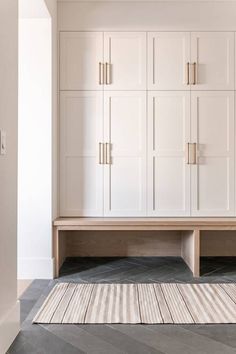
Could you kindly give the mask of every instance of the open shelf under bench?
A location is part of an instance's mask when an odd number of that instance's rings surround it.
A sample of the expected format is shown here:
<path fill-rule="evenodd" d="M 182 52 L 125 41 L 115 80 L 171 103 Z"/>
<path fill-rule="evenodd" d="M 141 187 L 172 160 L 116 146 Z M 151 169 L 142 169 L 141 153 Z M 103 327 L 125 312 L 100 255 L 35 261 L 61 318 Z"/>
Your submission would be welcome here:
<path fill-rule="evenodd" d="M 54 230 L 54 247 L 55 269 L 55 277 L 58 277 L 60 268 L 68 254 L 68 240 L 73 233 L 73 241 L 77 236 L 84 235 L 85 231 L 90 231 L 90 239 L 92 240 L 89 245 L 89 239 L 87 247 L 94 246 L 94 240 L 96 240 L 96 234 L 105 235 L 109 231 L 109 236 L 105 240 L 105 245 L 119 234 L 119 240 L 115 244 L 116 250 L 116 254 L 113 253 L 109 256 L 118 255 L 122 252 L 121 241 L 121 235 L 123 235 L 125 240 L 122 245 L 130 246 L 131 242 L 138 242 L 139 235 L 142 240 L 142 256 L 150 255 L 149 250 L 143 246 L 146 238 L 156 255 L 166 256 L 175 255 L 181 256 L 192 272 L 194 277 L 200 276 L 201 237 L 208 231 L 223 231 L 230 235 L 230 251 L 225 251 L 223 255 L 231 256 L 236 254 L 236 232 L 232 234 L 236 229 L 236 218 L 137 218 L 96 218 L 83 217 L 79 218 L 59 218 L 55 220 L 53 224 Z M 217 252 L 221 252 L 221 248 L 218 238 L 213 251 L 216 252 L 215 248 L 218 247 Z M 69 246 L 73 249 L 73 255 L 76 256 L 76 241 Z M 102 257 L 106 254 L 101 254 L 103 245 L 102 242 L 98 251 Z M 210 242 L 214 243 L 214 236 L 207 241 L 207 248 Z M 157 248 L 152 248 L 156 240 Z M 131 236 L 129 241 L 126 240 L 129 238 L 129 231 Z M 84 238 L 82 245 L 87 241 Z M 231 248 L 232 242 L 235 247 Z M 136 232 L 137 237 L 133 235 Z M 88 256 L 87 252 L 84 256 Z M 132 255 L 126 253 L 125 255 Z"/>

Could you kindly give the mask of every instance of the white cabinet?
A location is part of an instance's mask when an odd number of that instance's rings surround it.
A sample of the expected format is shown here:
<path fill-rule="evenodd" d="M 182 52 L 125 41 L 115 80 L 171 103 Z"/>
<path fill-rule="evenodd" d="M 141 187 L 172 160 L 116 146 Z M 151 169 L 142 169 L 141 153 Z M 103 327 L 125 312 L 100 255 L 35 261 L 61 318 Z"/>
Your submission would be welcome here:
<path fill-rule="evenodd" d="M 103 96 L 102 92 L 96 91 L 89 91 L 85 92 L 61 92 L 60 99 L 60 216 L 103 216 L 103 166 L 99 164 L 99 142 L 103 141 Z"/>
<path fill-rule="evenodd" d="M 197 216 L 229 216 L 234 215 L 234 186 L 235 182 L 234 167 L 234 142 L 235 138 L 234 121 L 234 93 L 225 91 L 221 92 L 214 91 L 210 92 L 201 91 L 192 93 L 192 101 L 191 105 L 192 115 L 192 142 L 197 143 L 197 157 L 196 164 L 191 166 L 192 183 L 192 215 Z"/>
<path fill-rule="evenodd" d="M 186 145 L 190 140 L 190 92 L 167 91 L 165 92 L 157 91 L 149 92 L 148 101 L 148 211 L 149 215 L 164 216 L 177 216 L 190 215 L 190 166 L 186 164 Z"/>
<path fill-rule="evenodd" d="M 235 163 L 234 159 L 235 153 L 234 143 L 235 139 L 234 116 L 234 93 L 229 91 L 196 91 L 191 93 L 191 102 L 189 92 L 159 92 L 149 92 L 148 120 L 148 215 L 165 216 L 179 216 L 183 215 L 202 216 L 234 216 Z M 189 142 L 191 149 L 186 148 Z"/>
<path fill-rule="evenodd" d="M 69 216 L 231 216 L 235 215 L 235 168 L 234 87 L 234 32 L 61 32 L 60 38 L 60 216 Z"/>
<path fill-rule="evenodd" d="M 146 90 L 146 32 L 113 32 L 109 33 L 95 32 L 61 32 L 60 37 L 60 90 L 103 90 L 103 88 L 110 90 Z"/>
<path fill-rule="evenodd" d="M 126 216 L 145 215 L 146 211 L 146 93 L 138 91 L 134 92 L 126 92 L 118 91 L 106 92 L 103 103 L 103 92 L 93 91 L 79 92 L 75 91 L 61 92 L 60 140 L 60 216 L 97 216 L 108 215 Z M 105 112 L 103 116 L 103 104 Z"/>
<path fill-rule="evenodd" d="M 103 86 L 99 82 L 99 63 L 103 62 L 103 32 L 61 32 L 60 37 L 60 90 L 102 90 Z"/>
<path fill-rule="evenodd" d="M 234 32 L 195 32 L 191 34 L 191 62 L 196 64 L 195 81 L 195 85 L 192 85 L 192 89 L 197 90 L 234 90 Z"/>
<path fill-rule="evenodd" d="M 191 86 L 191 90 L 234 90 L 234 32 L 191 32 L 158 32 L 148 33 L 148 86 L 149 90 L 189 90 Z"/>
<path fill-rule="evenodd" d="M 108 65 L 106 72 L 105 84 L 104 89 L 107 90 L 146 90 L 146 32 L 105 32 L 104 37 L 104 66 Z"/>
<path fill-rule="evenodd" d="M 138 216 L 146 214 L 146 92 L 134 92 L 112 91 L 105 93 L 104 107 L 105 111 L 104 117 L 105 131 L 104 141 L 109 143 L 110 163 L 104 166 L 104 171 L 105 175 L 104 184 L 105 191 L 104 198 L 104 210 L 105 216 Z"/>
<path fill-rule="evenodd" d="M 188 66 L 190 62 L 190 33 L 186 32 L 153 32 L 148 34 L 148 90 L 185 90 L 189 89 Z"/>

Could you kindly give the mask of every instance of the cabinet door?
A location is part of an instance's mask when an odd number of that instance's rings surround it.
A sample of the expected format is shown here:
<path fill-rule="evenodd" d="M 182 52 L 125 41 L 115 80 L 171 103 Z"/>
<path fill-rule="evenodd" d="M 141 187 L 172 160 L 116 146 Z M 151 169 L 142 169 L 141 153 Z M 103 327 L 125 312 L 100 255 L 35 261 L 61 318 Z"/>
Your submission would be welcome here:
<path fill-rule="evenodd" d="M 99 32 L 61 32 L 60 37 L 60 90 L 103 90 L 103 85 L 99 85 L 99 63 L 103 61 L 103 33 Z"/>
<path fill-rule="evenodd" d="M 99 144 L 103 139 L 103 93 L 98 91 L 80 92 L 69 92 L 61 92 L 60 132 L 60 216 L 103 216 L 103 165 L 99 165 Z"/>
<path fill-rule="evenodd" d="M 146 90 L 146 32 L 112 32 L 104 34 L 104 62 L 110 64 L 107 70 L 107 76 L 108 84 L 104 86 L 105 90 Z"/>
<path fill-rule="evenodd" d="M 146 92 L 130 92 L 115 91 L 105 93 L 104 109 L 105 125 L 105 134 L 104 141 L 110 143 L 111 153 L 111 164 L 105 165 L 104 169 L 105 177 L 105 197 L 104 201 L 105 215 L 110 216 L 134 216 L 145 215 L 146 211 Z"/>
<path fill-rule="evenodd" d="M 196 84 L 191 86 L 192 90 L 234 90 L 234 32 L 196 32 L 191 34 L 191 62 L 196 64 Z"/>
<path fill-rule="evenodd" d="M 175 216 L 190 215 L 190 167 L 187 163 L 186 158 L 186 146 L 190 139 L 190 92 L 163 92 L 153 91 L 149 92 L 148 105 L 148 213 L 151 217 L 152 215 L 161 216 Z"/>
<path fill-rule="evenodd" d="M 188 75 L 188 64 L 190 61 L 190 32 L 153 32 L 148 34 L 148 86 L 149 90 L 186 90 L 190 89 Z"/>
<path fill-rule="evenodd" d="M 211 91 L 213 92 L 193 92 L 191 105 L 192 113 L 192 141 L 197 143 L 197 164 L 191 166 L 192 198 L 192 216 L 229 216 L 234 215 L 234 92 Z"/>

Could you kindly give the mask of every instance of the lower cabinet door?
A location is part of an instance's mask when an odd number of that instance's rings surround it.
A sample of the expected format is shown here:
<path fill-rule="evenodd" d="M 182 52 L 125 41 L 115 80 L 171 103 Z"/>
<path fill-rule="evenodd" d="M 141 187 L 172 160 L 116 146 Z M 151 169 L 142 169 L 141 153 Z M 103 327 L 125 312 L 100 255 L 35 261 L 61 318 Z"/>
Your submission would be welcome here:
<path fill-rule="evenodd" d="M 234 155 L 235 150 L 234 145 L 235 136 L 234 121 L 234 93 L 231 91 L 202 91 L 198 92 L 192 92 L 191 108 L 192 142 L 196 143 L 196 163 L 191 168 L 192 216 L 234 216 L 234 191 L 235 187 L 234 170 Z"/>
<path fill-rule="evenodd" d="M 104 167 L 104 212 L 105 216 L 139 216 L 146 215 L 146 92 L 140 91 L 112 91 L 104 93 L 104 117 L 105 131 L 104 141 L 106 144 L 106 151 L 107 163 Z"/>
<path fill-rule="evenodd" d="M 150 91 L 148 98 L 148 215 L 153 216 L 186 216 L 190 215 L 190 165 L 187 164 L 186 147 L 190 140 L 190 92 L 184 91 Z"/>
<path fill-rule="evenodd" d="M 60 103 L 60 216 L 103 216 L 103 165 L 99 164 L 99 142 L 103 142 L 103 93 L 96 91 L 79 92 L 68 91 L 66 92 L 61 92 Z"/>

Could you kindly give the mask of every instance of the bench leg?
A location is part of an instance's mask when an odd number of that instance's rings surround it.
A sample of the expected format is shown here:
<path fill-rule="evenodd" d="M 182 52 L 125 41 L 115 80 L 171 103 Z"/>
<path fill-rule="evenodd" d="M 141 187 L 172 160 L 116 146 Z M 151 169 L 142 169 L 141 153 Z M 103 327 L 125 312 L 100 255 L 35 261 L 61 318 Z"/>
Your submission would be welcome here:
<path fill-rule="evenodd" d="M 199 229 L 195 229 L 192 231 L 183 231 L 182 236 L 181 255 L 185 262 L 191 270 L 193 274 L 194 277 L 199 277 L 200 275 L 200 233 Z"/>
<path fill-rule="evenodd" d="M 60 257 L 59 252 L 59 232 L 57 228 L 58 227 L 54 227 L 53 234 L 53 240 L 54 258 L 54 263 L 55 261 L 54 268 L 54 278 L 58 278 L 59 276 L 59 261 Z"/>

